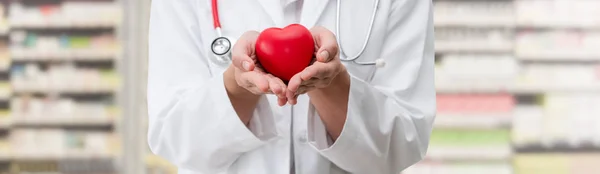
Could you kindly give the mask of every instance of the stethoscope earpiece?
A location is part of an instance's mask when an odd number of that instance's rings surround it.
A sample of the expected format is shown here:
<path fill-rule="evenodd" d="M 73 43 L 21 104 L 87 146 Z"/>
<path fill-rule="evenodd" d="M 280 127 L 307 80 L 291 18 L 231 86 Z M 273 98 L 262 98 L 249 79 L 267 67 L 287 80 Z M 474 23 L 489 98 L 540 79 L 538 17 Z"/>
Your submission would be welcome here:
<path fill-rule="evenodd" d="M 385 67 L 386 63 L 384 60 L 384 59 L 379 58 L 381 59 L 376 59 L 375 64 L 375 65 L 377 68 L 381 68 Z"/>

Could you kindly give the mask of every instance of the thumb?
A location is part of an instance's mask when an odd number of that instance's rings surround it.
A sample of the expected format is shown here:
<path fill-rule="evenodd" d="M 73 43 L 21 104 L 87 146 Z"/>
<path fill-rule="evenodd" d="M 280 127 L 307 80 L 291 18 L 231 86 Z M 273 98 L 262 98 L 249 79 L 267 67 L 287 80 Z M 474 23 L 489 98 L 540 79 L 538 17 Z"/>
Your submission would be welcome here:
<path fill-rule="evenodd" d="M 255 66 L 253 65 L 255 64 L 253 59 L 252 59 L 247 55 L 234 55 L 232 58 L 232 62 L 235 67 L 242 70 L 246 71 L 250 71 L 254 70 Z"/>
<path fill-rule="evenodd" d="M 321 62 L 329 62 L 332 58 L 332 57 L 327 49 L 321 48 L 323 49 L 320 49 L 316 56 L 318 61 Z"/>
<path fill-rule="evenodd" d="M 254 53 L 253 53 L 255 41 L 257 36 L 258 36 L 258 33 L 254 31 L 248 31 L 242 35 L 238 41 L 234 46 L 232 52 L 232 64 L 237 68 L 246 71 L 250 71 L 254 70 L 255 66 L 255 62 L 254 61 L 251 57 Z"/>
<path fill-rule="evenodd" d="M 339 47 L 335 36 L 332 32 L 327 29 L 323 27 L 318 26 L 311 29 L 311 32 L 313 36 L 313 38 L 318 49 L 317 53 L 316 54 L 317 61 L 322 62 L 328 62 L 334 59 L 338 52 Z"/>

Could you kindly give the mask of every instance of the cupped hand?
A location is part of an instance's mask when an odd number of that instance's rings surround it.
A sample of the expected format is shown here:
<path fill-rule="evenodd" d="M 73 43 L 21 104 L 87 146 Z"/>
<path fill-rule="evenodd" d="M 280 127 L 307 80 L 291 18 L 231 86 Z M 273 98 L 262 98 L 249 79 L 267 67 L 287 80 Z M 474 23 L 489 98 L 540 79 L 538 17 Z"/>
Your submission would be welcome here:
<path fill-rule="evenodd" d="M 234 73 L 235 75 L 235 79 L 238 85 L 256 95 L 271 94 L 275 94 L 278 98 L 278 103 L 281 107 L 287 103 L 287 98 L 285 94 L 286 90 L 286 85 L 282 80 L 270 74 L 266 73 L 263 70 L 257 62 L 255 51 L 255 44 L 258 37 L 259 33 L 255 31 L 248 31 L 242 35 L 234 46 L 232 52 L 232 65 L 235 69 Z"/>
<path fill-rule="evenodd" d="M 286 95 L 289 104 L 296 104 L 296 100 L 298 95 L 307 93 L 312 90 L 326 87 L 330 85 L 333 79 L 337 77 L 340 72 L 346 71 L 339 58 L 339 49 L 335 35 L 330 31 L 323 27 L 313 27 L 311 30 L 315 43 L 316 56 L 313 64 L 309 66 L 299 73 L 293 76 L 288 83 Z"/>

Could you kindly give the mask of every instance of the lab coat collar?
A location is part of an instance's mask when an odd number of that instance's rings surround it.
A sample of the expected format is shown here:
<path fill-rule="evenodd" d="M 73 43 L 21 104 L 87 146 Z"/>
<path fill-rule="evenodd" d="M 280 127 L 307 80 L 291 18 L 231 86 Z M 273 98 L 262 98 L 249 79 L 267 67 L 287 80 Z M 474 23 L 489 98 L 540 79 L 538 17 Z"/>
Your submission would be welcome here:
<path fill-rule="evenodd" d="M 301 19 L 301 24 L 310 29 L 311 28 L 316 24 L 329 1 L 330 0 L 304 0 L 304 3 L 302 8 Z"/>
<path fill-rule="evenodd" d="M 308 28 L 312 28 L 316 23 L 330 0 L 305 0 L 302 8 L 300 25 L 301 24 Z M 280 27 L 284 27 L 283 10 L 283 5 L 281 0 L 257 0 L 261 5 L 266 13 L 270 16 L 272 20 L 275 25 Z"/>

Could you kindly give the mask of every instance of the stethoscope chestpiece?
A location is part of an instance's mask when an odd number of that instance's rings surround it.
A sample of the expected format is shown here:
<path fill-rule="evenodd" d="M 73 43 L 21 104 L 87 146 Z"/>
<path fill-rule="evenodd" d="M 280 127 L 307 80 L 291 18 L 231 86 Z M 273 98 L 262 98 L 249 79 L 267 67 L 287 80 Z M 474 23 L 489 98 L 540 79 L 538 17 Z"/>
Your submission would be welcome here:
<path fill-rule="evenodd" d="M 232 40 L 226 37 L 216 37 L 211 44 L 211 50 L 214 55 L 217 62 L 222 64 L 226 64 L 230 62 L 232 58 L 231 56 L 231 52 L 233 45 Z"/>

